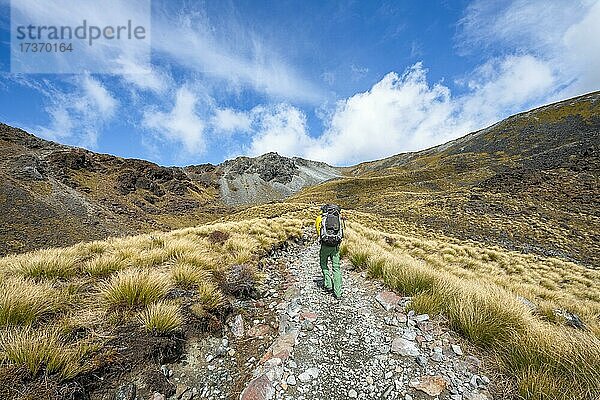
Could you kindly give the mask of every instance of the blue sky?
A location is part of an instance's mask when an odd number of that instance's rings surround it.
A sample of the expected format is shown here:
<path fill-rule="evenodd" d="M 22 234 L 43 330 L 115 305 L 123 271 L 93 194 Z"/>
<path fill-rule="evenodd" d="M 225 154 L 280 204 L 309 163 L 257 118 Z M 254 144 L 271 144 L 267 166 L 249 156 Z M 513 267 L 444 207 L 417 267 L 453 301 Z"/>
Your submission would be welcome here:
<path fill-rule="evenodd" d="M 10 2 L 0 0 L 0 120 L 45 138 L 99 152 L 151 160 L 163 165 L 214 163 L 239 155 L 257 155 L 270 151 L 346 165 L 436 145 L 486 126 L 511 114 L 546 103 L 600 89 L 600 41 L 590 39 L 600 37 L 600 1 L 375 1 L 326 2 L 322 1 L 218 1 L 196 2 L 152 1 L 151 64 L 145 65 L 134 58 L 120 64 L 117 73 L 101 74 L 83 70 L 74 74 L 14 74 L 10 72 Z M 20 0 L 12 4 L 25 14 L 35 11 L 50 19 L 83 12 L 79 7 L 66 7 L 67 0 L 44 1 Z M 106 6 L 94 11 L 107 21 L 118 20 L 129 11 Z"/>

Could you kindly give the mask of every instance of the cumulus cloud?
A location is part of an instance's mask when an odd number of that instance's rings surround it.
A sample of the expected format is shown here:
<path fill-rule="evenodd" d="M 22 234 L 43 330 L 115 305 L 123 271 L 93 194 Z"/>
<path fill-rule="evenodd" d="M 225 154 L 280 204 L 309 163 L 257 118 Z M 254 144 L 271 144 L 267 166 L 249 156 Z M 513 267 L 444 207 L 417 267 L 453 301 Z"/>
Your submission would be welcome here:
<path fill-rule="evenodd" d="M 347 99 L 339 101 L 333 114 L 328 128 L 320 138 L 318 145 L 309 149 L 306 155 L 311 158 L 315 158 L 334 163 L 347 163 L 382 157 L 394 152 L 415 150 L 430 143 L 433 136 L 439 137 L 456 128 L 456 123 L 453 119 L 454 111 L 449 89 L 441 84 L 428 85 L 425 68 L 419 63 L 411 67 L 401 76 L 393 72 L 388 74 L 367 92 L 357 94 Z"/>
<path fill-rule="evenodd" d="M 326 122 L 328 128 L 319 136 L 314 138 L 309 135 L 306 125 L 306 117 L 301 110 L 288 105 L 279 106 L 262 113 L 263 119 L 256 132 L 250 149 L 252 155 L 274 150 L 289 155 L 298 155 L 339 165 L 346 165 L 387 156 L 402 152 L 419 150 L 448 141 L 495 122 L 509 109 L 520 110 L 527 104 L 540 98 L 554 83 L 553 74 L 540 61 L 530 56 L 512 56 L 505 59 L 491 61 L 478 68 L 469 80 L 463 83 L 469 88 L 465 95 L 453 97 L 449 88 L 441 83 L 429 84 L 427 77 L 427 71 L 420 62 L 405 70 L 402 75 L 392 72 L 386 75 L 369 90 L 339 101 Z"/>
<path fill-rule="evenodd" d="M 306 149 L 312 148 L 315 144 L 313 139 L 308 136 L 307 131 L 305 114 L 299 109 L 288 104 L 283 103 L 268 107 L 262 106 L 254 108 L 251 112 L 256 131 L 248 151 L 252 155 L 259 155 L 267 152 L 274 151 L 287 156 L 295 156 L 302 153 Z"/>
<path fill-rule="evenodd" d="M 189 153 L 204 153 L 206 144 L 204 132 L 205 126 L 204 122 L 196 111 L 197 97 L 191 90 L 184 86 L 177 90 L 175 97 L 175 103 L 172 109 L 168 112 L 162 112 L 154 109 L 150 109 L 145 112 L 143 118 L 143 126 L 155 133 L 160 138 L 172 142 L 183 144 L 185 151 Z"/>

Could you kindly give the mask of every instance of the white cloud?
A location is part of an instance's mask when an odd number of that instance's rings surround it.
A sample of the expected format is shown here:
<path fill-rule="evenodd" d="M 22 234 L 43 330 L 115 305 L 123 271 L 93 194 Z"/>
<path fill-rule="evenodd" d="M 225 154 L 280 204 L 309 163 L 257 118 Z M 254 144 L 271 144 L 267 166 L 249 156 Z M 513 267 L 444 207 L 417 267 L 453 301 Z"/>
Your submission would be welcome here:
<path fill-rule="evenodd" d="M 132 84 L 136 87 L 143 90 L 147 90 L 161 94 L 165 92 L 168 86 L 172 84 L 172 79 L 170 75 L 163 71 L 152 65 L 140 64 L 134 59 L 126 57 L 119 57 L 116 61 L 119 66 L 119 73 L 124 81 Z"/>
<path fill-rule="evenodd" d="M 49 125 L 32 127 L 26 129 L 47 139 L 65 141 L 75 145 L 93 148 L 97 147 L 97 140 L 103 126 L 115 116 L 119 104 L 115 97 L 97 80 L 88 74 L 75 79 L 75 90 L 64 92 L 52 86 L 44 87 L 37 83 L 30 83 L 30 87 L 35 87 L 46 96 L 49 104 L 45 107 L 50 119 Z"/>
<path fill-rule="evenodd" d="M 561 0 L 516 0 L 509 2 L 499 2 L 488 0 L 478 0 L 471 4 L 459 25 L 460 29 L 457 39 L 460 49 L 467 53 L 488 53 L 493 49 L 516 54 L 529 55 L 546 64 L 545 68 L 551 70 L 556 80 L 555 91 L 548 91 L 546 100 L 551 101 L 600 89 L 600 42 L 594 38 L 600 37 L 600 0 L 581 0 L 571 1 L 566 4 Z"/>
<path fill-rule="evenodd" d="M 539 102 L 556 88 L 556 79 L 553 71 L 547 63 L 531 55 L 523 55 L 521 56 L 508 56 L 502 59 L 491 60 L 475 69 L 470 78 L 466 83 L 471 92 L 461 99 L 463 117 L 475 121 L 488 123 L 501 118 L 505 115 L 521 111 L 523 107 L 534 102 Z"/>
<path fill-rule="evenodd" d="M 306 124 L 306 117 L 302 111 L 289 105 L 283 104 L 253 112 L 259 124 L 250 147 L 250 154 L 256 155 L 271 151 L 276 151 L 285 155 L 298 155 L 335 164 L 347 164 L 382 157 L 402 151 L 415 150 L 464 132 L 470 125 L 466 122 L 461 122 L 457 116 L 459 110 L 451 99 L 449 89 L 441 84 L 431 86 L 427 83 L 426 72 L 418 62 L 401 76 L 391 72 L 366 92 L 357 94 L 347 99 L 339 101 L 328 123 L 328 128 L 318 139 L 309 136 Z"/>
<path fill-rule="evenodd" d="M 225 81 L 233 88 L 249 88 L 274 98 L 311 103 L 319 103 L 323 97 L 323 92 L 319 87 L 303 76 L 279 54 L 269 48 L 264 41 L 253 33 L 237 26 L 231 27 L 231 31 L 219 36 L 207 18 L 193 12 L 181 12 L 177 19 L 170 15 L 155 14 L 153 22 L 153 49 L 178 64 L 193 71 L 199 72 L 205 76 Z"/>
<path fill-rule="evenodd" d="M 430 84 L 427 79 L 427 72 L 420 62 L 409 68 L 400 76 L 392 71 L 369 90 L 339 101 L 327 121 L 327 129 L 316 139 L 308 134 L 305 116 L 301 111 L 288 105 L 281 105 L 261 113 L 260 123 L 250 147 L 250 153 L 255 155 L 270 151 L 276 151 L 288 155 L 297 155 L 338 165 L 347 165 L 367 160 L 376 159 L 403 152 L 420 150 L 458 137 L 496 121 L 509 109 L 521 110 L 524 105 L 539 98 L 554 84 L 552 73 L 545 64 L 530 56 L 510 56 L 505 59 L 491 61 L 477 69 L 471 78 L 465 83 L 468 87 L 467 93 L 458 97 L 452 97 L 450 89 L 441 83 Z"/>
<path fill-rule="evenodd" d="M 85 107 L 91 105 L 96 106 L 94 108 L 106 117 L 111 119 L 114 114 L 117 105 L 117 101 L 100 82 L 94 79 L 88 75 L 84 75 L 81 84 L 86 100 L 82 103 L 80 103 L 82 107 L 81 111 L 85 113 Z"/>
<path fill-rule="evenodd" d="M 570 88 L 571 94 L 575 94 L 589 91 L 600 88 L 600 39 L 600 0 L 593 6 L 592 6 L 582 20 L 570 26 L 563 35 L 563 45 L 566 51 L 555 58 L 559 59 L 566 60 L 568 65 L 566 67 L 575 79 Z"/>
<path fill-rule="evenodd" d="M 283 103 L 268 107 L 259 106 L 253 109 L 251 113 L 256 128 L 256 133 L 248 150 L 248 153 L 255 156 L 274 151 L 287 156 L 295 156 L 302 153 L 306 149 L 313 147 L 315 144 L 314 140 L 308 136 L 306 125 L 306 116 L 301 110 L 288 104 Z"/>
<path fill-rule="evenodd" d="M 226 133 L 230 133 L 238 131 L 244 132 L 250 130 L 251 120 L 250 116 L 246 113 L 234 110 L 229 108 L 217 109 L 214 115 L 211 119 L 212 124 L 216 131 Z"/>
<path fill-rule="evenodd" d="M 195 94 L 190 91 L 187 87 L 183 86 L 177 91 L 174 105 L 170 112 L 162 112 L 152 109 L 145 111 L 143 118 L 143 125 L 152 131 L 161 138 L 169 141 L 183 144 L 185 151 L 189 153 L 195 153 L 199 154 L 205 152 L 205 139 L 204 134 L 205 124 L 196 111 L 196 104 L 198 100 Z"/>
<path fill-rule="evenodd" d="M 307 156 L 334 163 L 349 163 L 382 157 L 396 152 L 415 150 L 431 143 L 431 137 L 443 137 L 447 131 L 454 128 L 455 123 L 443 126 L 443 132 L 439 131 L 440 125 L 445 124 L 452 119 L 453 112 L 449 89 L 439 84 L 429 86 L 426 79 L 426 72 L 419 62 L 400 76 L 395 73 L 390 73 L 366 92 L 357 94 L 345 100 L 339 101 L 331 120 L 329 128 L 319 139 L 319 145 L 312 148 L 307 152 Z"/>

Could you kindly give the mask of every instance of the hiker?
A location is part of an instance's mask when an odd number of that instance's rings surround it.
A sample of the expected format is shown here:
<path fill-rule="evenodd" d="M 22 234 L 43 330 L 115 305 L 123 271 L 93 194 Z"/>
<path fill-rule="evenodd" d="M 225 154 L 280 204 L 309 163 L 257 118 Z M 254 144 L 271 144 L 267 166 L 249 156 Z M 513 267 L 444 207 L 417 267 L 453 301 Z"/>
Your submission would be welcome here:
<path fill-rule="evenodd" d="M 343 221 L 341 217 L 341 211 L 339 206 L 332 204 L 326 204 L 321 207 L 321 214 L 317 216 L 315 223 L 318 239 L 321 246 L 319 255 L 320 259 L 320 264 L 324 279 L 323 283 L 326 290 L 332 290 L 336 299 L 341 299 L 341 288 L 342 282 L 340 266 L 340 246 L 343 236 Z M 332 262 L 333 282 L 329 272 L 328 262 L 330 258 Z"/>

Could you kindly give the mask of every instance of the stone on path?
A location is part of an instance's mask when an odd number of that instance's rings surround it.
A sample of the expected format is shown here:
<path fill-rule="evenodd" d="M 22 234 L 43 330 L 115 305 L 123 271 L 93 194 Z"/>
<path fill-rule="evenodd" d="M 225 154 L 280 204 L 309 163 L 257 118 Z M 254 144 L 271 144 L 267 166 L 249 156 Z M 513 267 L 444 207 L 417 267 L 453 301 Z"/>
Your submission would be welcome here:
<path fill-rule="evenodd" d="M 240 396 L 240 400 L 263 400 L 272 399 L 275 393 L 272 383 L 266 375 L 261 375 L 251 381 L 248 385 L 243 391 Z"/>
<path fill-rule="evenodd" d="M 239 313 L 235 318 L 230 324 L 230 328 L 232 333 L 235 337 L 243 337 L 245 333 L 244 328 L 244 322 L 242 317 Z"/>
<path fill-rule="evenodd" d="M 383 308 L 387 311 L 394 309 L 398 304 L 401 299 L 401 297 L 394 293 L 390 291 L 384 291 L 379 293 L 376 297 L 376 299 Z"/>
<path fill-rule="evenodd" d="M 443 377 L 439 376 L 430 376 L 422 376 L 415 381 L 410 381 L 409 386 L 421 391 L 431 396 L 436 396 L 440 395 L 447 385 L 447 381 Z"/>
<path fill-rule="evenodd" d="M 269 326 L 265 324 L 260 324 L 250 327 L 247 332 L 248 336 L 252 337 L 265 336 L 269 334 L 271 330 L 270 326 Z"/>
<path fill-rule="evenodd" d="M 424 322 L 429 320 L 429 315 L 427 314 L 419 314 L 421 315 L 417 315 L 413 318 L 418 322 Z"/>
<path fill-rule="evenodd" d="M 391 352 L 405 356 L 416 357 L 420 355 L 419 351 L 414 342 L 408 340 L 401 337 L 397 337 L 392 341 L 391 348 Z"/>
<path fill-rule="evenodd" d="M 348 392 L 348 397 L 351 398 L 356 398 L 358 397 L 358 393 L 353 389 L 350 389 Z"/>
<path fill-rule="evenodd" d="M 299 316 L 300 317 L 300 321 L 307 320 L 313 323 L 315 322 L 317 318 L 317 314 L 313 312 L 301 312 Z"/>
<path fill-rule="evenodd" d="M 303 383 L 305 383 L 317 378 L 319 375 L 319 369 L 315 367 L 311 367 L 313 368 L 309 368 L 298 376 L 298 379 Z"/>
<path fill-rule="evenodd" d="M 458 345 L 451 345 L 451 347 L 453 351 L 456 355 L 463 355 L 463 353 L 461 347 Z"/>
<path fill-rule="evenodd" d="M 292 331 L 284 335 L 278 337 L 273 343 L 269 349 L 265 354 L 261 360 L 262 363 L 272 358 L 279 358 L 282 360 L 287 360 L 291 354 L 293 350 L 298 333 L 297 331 Z"/>
<path fill-rule="evenodd" d="M 288 385 L 295 386 L 297 382 L 295 376 L 293 375 L 289 375 L 287 379 L 286 378 L 286 382 Z"/>

